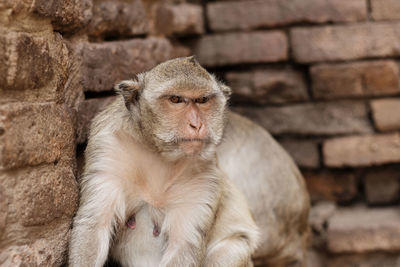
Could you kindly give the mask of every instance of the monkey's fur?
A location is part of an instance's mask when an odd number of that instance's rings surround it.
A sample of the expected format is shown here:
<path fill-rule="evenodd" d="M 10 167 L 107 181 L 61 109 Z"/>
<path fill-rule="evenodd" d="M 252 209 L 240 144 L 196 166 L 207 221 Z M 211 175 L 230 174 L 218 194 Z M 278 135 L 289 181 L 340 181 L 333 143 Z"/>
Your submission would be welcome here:
<path fill-rule="evenodd" d="M 69 262 L 71 266 L 102 266 L 110 254 L 124 266 L 252 266 L 251 255 L 256 248 L 259 234 L 243 196 L 217 165 L 216 146 L 220 143 L 223 134 L 226 102 L 230 89 L 218 81 L 201 67 L 193 57 L 168 61 L 139 76 L 137 80 L 121 82 L 116 88 L 121 95 L 117 100 L 95 118 L 91 127 L 88 145 L 85 153 L 86 159 L 81 185 L 81 203 L 74 221 L 70 245 Z M 187 113 L 171 108 L 178 98 L 169 96 L 183 94 L 191 106 Z M 135 224 L 129 224 L 132 229 L 125 225 L 134 215 Z M 188 115 L 192 120 L 190 126 L 185 125 Z"/>

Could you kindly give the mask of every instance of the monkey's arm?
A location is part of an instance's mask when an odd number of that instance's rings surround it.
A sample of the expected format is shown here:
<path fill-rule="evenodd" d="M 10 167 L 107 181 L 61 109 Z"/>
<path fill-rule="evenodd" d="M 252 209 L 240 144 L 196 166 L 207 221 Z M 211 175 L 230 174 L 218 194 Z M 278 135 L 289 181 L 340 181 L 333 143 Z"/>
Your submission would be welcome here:
<path fill-rule="evenodd" d="M 91 177 L 85 176 L 83 180 L 81 195 L 81 203 L 73 224 L 72 234 L 70 243 L 69 258 L 69 266 L 80 266 L 84 267 L 95 266 L 103 266 L 108 256 L 109 246 L 117 216 L 121 212 L 117 210 L 118 203 L 122 203 L 119 199 L 122 195 L 117 186 L 103 177 Z"/>
<path fill-rule="evenodd" d="M 204 257 L 207 233 L 209 232 L 215 219 L 215 213 L 219 204 L 221 195 L 220 178 L 215 173 L 209 176 L 217 176 L 210 179 L 196 179 L 194 178 L 184 184 L 174 188 L 174 199 L 171 206 L 167 212 L 163 225 L 163 232 L 165 233 L 168 244 L 160 264 L 161 267 L 200 266 Z"/>
<path fill-rule="evenodd" d="M 252 254 L 256 248 L 259 238 L 259 231 L 250 213 L 245 199 L 241 192 L 227 179 L 225 181 L 221 205 L 217 214 L 215 224 L 211 233 L 210 239 L 207 246 L 204 267 L 221 267 L 225 266 L 238 267 L 244 267 L 253 266 L 251 259 Z"/>

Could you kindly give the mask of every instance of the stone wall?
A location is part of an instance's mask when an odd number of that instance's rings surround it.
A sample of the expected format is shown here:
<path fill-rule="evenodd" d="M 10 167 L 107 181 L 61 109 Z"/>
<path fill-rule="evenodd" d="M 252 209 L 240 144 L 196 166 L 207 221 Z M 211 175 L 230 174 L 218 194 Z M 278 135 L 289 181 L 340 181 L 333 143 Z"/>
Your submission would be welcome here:
<path fill-rule="evenodd" d="M 2 0 L 0 7 L 0 266 L 50 266 L 64 264 L 71 220 L 78 203 L 78 180 L 90 119 L 113 99 L 113 83 L 132 76 L 170 58 L 195 54 L 200 62 L 233 88 L 232 108 L 258 122 L 270 131 L 293 156 L 303 171 L 314 205 L 310 218 L 313 235 L 309 266 L 398 266 L 400 262 L 400 215 L 398 207 L 400 192 L 400 94 L 398 57 L 400 53 L 400 0 L 244 0 L 230 1 L 82 0 Z"/>

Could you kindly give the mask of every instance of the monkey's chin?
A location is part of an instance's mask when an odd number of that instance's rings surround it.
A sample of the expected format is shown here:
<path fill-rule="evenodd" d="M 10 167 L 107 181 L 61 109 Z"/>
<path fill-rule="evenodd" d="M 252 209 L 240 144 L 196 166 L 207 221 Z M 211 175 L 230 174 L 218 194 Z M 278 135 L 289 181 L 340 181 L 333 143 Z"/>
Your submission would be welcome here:
<path fill-rule="evenodd" d="M 189 141 L 181 142 L 180 145 L 179 145 L 184 154 L 187 155 L 192 156 L 200 154 L 203 150 L 204 146 L 205 145 L 203 141 L 199 141 L 195 140 L 197 141 Z"/>

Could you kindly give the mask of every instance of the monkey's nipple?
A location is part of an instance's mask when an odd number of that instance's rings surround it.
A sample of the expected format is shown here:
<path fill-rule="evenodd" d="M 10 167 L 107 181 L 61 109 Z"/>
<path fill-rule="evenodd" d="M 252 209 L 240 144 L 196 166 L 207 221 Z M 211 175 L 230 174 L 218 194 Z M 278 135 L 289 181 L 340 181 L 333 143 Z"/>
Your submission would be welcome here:
<path fill-rule="evenodd" d="M 136 225 L 136 223 L 135 214 L 131 215 L 133 216 L 130 216 L 126 223 L 127 227 L 129 227 L 131 229 L 135 229 Z"/>
<path fill-rule="evenodd" d="M 154 224 L 153 232 L 153 236 L 155 237 L 159 236 L 160 232 L 159 228 L 157 224 Z"/>

